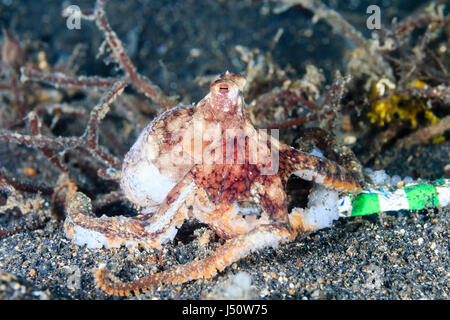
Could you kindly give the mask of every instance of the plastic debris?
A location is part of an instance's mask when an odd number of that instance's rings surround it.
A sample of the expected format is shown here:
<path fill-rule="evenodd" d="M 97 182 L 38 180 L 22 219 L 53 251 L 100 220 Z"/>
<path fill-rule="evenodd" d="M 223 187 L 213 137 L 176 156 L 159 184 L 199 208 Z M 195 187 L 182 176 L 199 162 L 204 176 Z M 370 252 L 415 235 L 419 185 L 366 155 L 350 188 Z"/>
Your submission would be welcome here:
<path fill-rule="evenodd" d="M 355 196 L 344 196 L 340 202 L 339 209 L 341 216 L 355 216 L 368 215 L 380 212 L 388 211 L 411 210 L 419 210 L 432 207 L 441 206 L 447 206 L 450 202 L 450 190 L 449 179 L 441 179 L 430 183 L 422 182 L 417 182 L 406 185 L 400 188 L 391 187 L 381 187 L 376 190 L 371 189 L 360 193 Z"/>

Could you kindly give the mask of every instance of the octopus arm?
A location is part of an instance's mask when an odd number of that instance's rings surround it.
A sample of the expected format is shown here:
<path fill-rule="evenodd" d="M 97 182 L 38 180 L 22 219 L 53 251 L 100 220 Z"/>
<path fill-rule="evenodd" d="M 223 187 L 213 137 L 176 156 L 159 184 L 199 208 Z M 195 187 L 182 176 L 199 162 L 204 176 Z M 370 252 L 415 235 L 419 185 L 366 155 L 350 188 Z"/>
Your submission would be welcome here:
<path fill-rule="evenodd" d="M 280 225 L 275 224 L 271 225 L 262 225 L 247 233 L 229 240 L 207 258 L 187 264 L 143 278 L 133 282 L 124 283 L 109 273 L 103 265 L 94 272 L 98 286 L 110 294 L 119 295 L 129 295 L 131 292 L 137 294 L 167 283 L 178 284 L 192 280 L 202 278 L 209 278 L 216 275 L 217 271 L 221 271 L 226 267 L 246 256 L 253 251 L 269 247 L 277 247 L 279 243 L 291 240 L 291 233 L 284 227 Z"/>
<path fill-rule="evenodd" d="M 138 245 L 160 249 L 162 244 L 166 243 L 174 238 L 178 229 L 187 218 L 187 203 L 192 202 L 194 184 L 191 177 L 188 174 L 171 190 L 157 212 L 151 215 L 143 215 L 131 218 L 125 217 L 96 217 L 92 211 L 91 201 L 87 196 L 80 192 L 75 193 L 71 200 L 71 204 L 68 208 L 64 229 L 67 236 L 77 244 L 82 245 L 86 244 L 88 248 L 106 248 L 119 247 L 123 245 L 130 247 L 137 247 Z M 146 216 L 150 219 L 145 220 Z"/>
<path fill-rule="evenodd" d="M 284 183 L 286 183 L 288 178 L 293 174 L 298 176 L 303 179 L 314 182 L 339 191 L 358 192 L 361 190 L 358 174 L 332 161 L 300 151 L 285 145 L 280 146 L 280 175 Z"/>

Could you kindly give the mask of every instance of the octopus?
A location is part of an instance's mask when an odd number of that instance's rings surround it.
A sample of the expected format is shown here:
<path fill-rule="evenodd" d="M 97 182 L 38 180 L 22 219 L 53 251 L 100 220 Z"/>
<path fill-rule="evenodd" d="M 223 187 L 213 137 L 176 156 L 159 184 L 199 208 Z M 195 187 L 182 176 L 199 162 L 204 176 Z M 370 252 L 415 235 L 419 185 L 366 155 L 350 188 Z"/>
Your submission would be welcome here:
<path fill-rule="evenodd" d="M 266 130 L 255 128 L 248 118 L 242 90 L 246 81 L 243 75 L 227 72 L 211 84 L 209 93 L 197 104 L 171 108 L 158 116 L 145 128 L 124 158 L 120 181 L 121 188 L 128 200 L 140 210 L 139 215 L 133 217 L 117 216 L 95 217 L 89 197 L 80 192 L 74 193 L 68 206 L 64 229 L 66 234 L 74 243 L 92 248 L 143 247 L 161 249 L 163 245 L 173 240 L 182 224 L 191 218 L 209 226 L 224 242 L 217 250 L 203 260 L 195 261 L 130 282 L 123 282 L 111 274 L 104 265 L 94 270 L 97 285 L 109 294 L 120 295 L 138 294 L 165 284 L 178 284 L 201 278 L 211 278 L 228 266 L 257 250 L 270 247 L 276 248 L 279 244 L 293 240 L 298 236 L 317 230 L 320 226 L 316 219 L 311 219 L 314 210 L 293 210 L 288 213 L 286 185 L 291 174 L 304 179 L 325 190 L 357 193 L 360 189 L 360 174 L 349 161 L 334 161 L 326 157 L 299 150 L 282 143 Z"/>

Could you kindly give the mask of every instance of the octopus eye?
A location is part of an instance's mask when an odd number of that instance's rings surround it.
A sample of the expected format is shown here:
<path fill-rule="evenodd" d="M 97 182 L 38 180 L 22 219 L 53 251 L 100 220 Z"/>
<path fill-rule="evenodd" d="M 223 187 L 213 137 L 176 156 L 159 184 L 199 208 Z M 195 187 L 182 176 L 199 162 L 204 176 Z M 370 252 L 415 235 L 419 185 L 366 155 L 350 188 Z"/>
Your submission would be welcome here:
<path fill-rule="evenodd" d="M 221 84 L 219 87 L 219 92 L 222 93 L 227 93 L 229 90 L 229 86 L 226 84 Z"/>

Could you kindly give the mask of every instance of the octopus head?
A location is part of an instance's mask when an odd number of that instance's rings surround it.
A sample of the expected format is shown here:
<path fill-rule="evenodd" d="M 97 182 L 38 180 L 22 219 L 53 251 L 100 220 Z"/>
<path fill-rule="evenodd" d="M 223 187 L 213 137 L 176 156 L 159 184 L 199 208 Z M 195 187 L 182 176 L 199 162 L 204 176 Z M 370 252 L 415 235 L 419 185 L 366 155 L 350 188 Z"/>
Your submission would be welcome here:
<path fill-rule="evenodd" d="M 222 74 L 220 79 L 216 80 L 210 87 L 211 99 L 211 104 L 215 112 L 224 113 L 232 115 L 241 114 L 243 111 L 244 102 L 242 92 L 244 86 L 246 81 L 242 75 L 234 73 L 227 72 Z"/>

